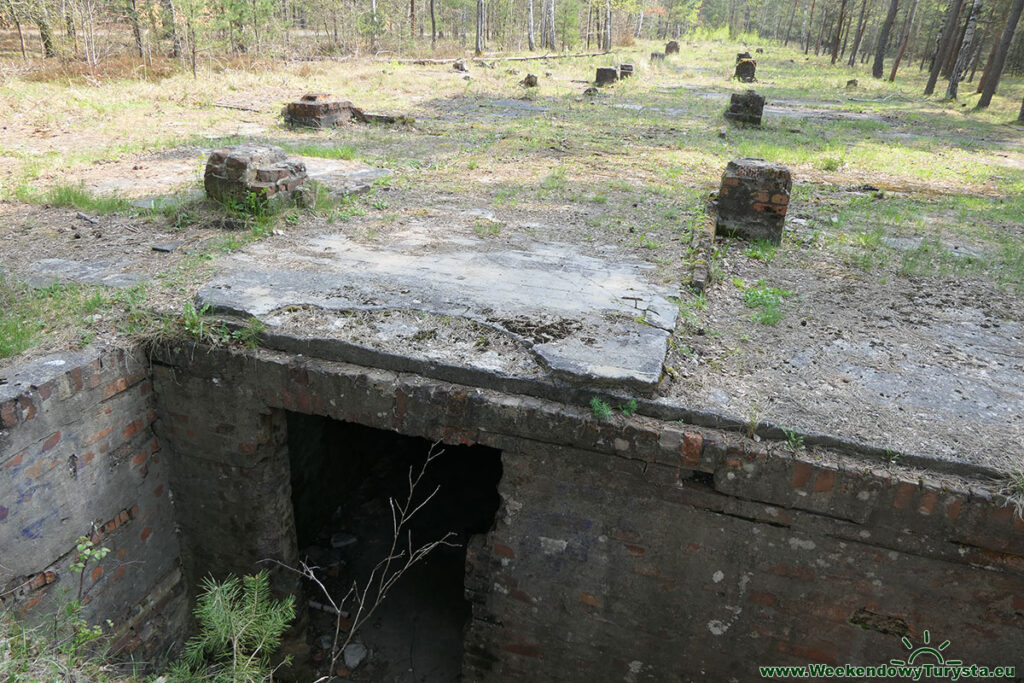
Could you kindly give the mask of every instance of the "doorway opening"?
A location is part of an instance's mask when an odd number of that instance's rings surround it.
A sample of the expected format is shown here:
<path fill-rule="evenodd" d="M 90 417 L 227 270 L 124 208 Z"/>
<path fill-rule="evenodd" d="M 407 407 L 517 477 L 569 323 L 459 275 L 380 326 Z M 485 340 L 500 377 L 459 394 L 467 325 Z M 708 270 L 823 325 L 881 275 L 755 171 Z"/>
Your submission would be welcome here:
<path fill-rule="evenodd" d="M 499 503 L 497 486 L 502 474 L 501 452 L 490 447 L 434 445 L 428 440 L 323 417 L 288 412 L 287 421 L 292 497 L 301 560 L 319 568 L 315 573 L 337 602 L 356 584 L 362 589 L 375 569 L 387 558 L 395 539 L 392 503 L 417 511 L 401 530 L 395 549 L 402 556 L 391 563 L 391 571 L 404 564 L 411 544 L 413 550 L 446 538 L 397 580 L 355 638 L 366 648 L 366 657 L 349 675 L 352 680 L 395 681 L 460 681 L 464 630 L 471 613 L 463 591 L 467 541 L 471 535 L 487 533 L 492 527 Z M 326 603 L 320 588 L 307 581 L 305 598 L 310 602 L 310 646 L 326 675 L 331 656 L 335 615 L 311 603 Z M 344 630 L 355 619 L 359 604 L 350 596 L 342 608 L 341 622 Z M 372 588 L 363 613 L 370 608 L 376 596 Z M 410 501 L 410 475 L 415 484 Z"/>

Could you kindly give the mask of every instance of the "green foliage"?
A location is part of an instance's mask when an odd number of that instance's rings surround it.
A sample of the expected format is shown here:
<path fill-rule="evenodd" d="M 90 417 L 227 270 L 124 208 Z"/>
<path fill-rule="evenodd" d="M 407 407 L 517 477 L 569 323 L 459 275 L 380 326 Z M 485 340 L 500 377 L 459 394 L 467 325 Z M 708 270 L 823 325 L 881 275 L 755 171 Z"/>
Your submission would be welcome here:
<path fill-rule="evenodd" d="M 108 310 L 116 299 L 106 287 L 56 284 L 35 290 L 19 282 L 10 280 L 0 272 L 0 358 L 10 357 L 20 354 L 59 330 L 75 338 L 69 344 L 88 342 L 88 334 L 83 337 L 77 336 L 78 332 L 91 326 L 91 316 L 100 311 Z"/>
<path fill-rule="evenodd" d="M 20 186 L 16 192 L 16 198 L 20 201 L 59 207 L 73 208 L 86 213 L 98 214 L 137 213 L 138 209 L 134 208 L 129 200 L 117 196 L 97 195 L 82 184 L 60 183 L 41 191 L 34 190 L 27 185 Z"/>
<path fill-rule="evenodd" d="M 751 258 L 762 261 L 766 263 L 771 263 L 774 259 L 778 250 L 779 245 L 768 240 L 761 239 L 756 241 L 750 245 L 744 250 L 744 254 Z"/>
<path fill-rule="evenodd" d="M 100 563 L 109 553 L 111 549 L 104 547 L 97 547 L 92 540 L 85 536 L 81 536 L 77 541 L 76 546 L 75 556 L 69 567 L 71 572 L 79 575 L 79 583 L 77 600 L 82 600 L 84 593 L 84 585 L 85 569 L 91 563 Z"/>
<path fill-rule="evenodd" d="M 637 400 L 631 398 L 627 403 L 619 405 L 619 410 L 624 416 L 629 417 L 635 414 L 638 408 Z"/>
<path fill-rule="evenodd" d="M 597 397 L 593 397 L 590 403 L 592 414 L 595 419 L 603 421 L 609 419 L 612 415 L 612 411 L 611 407 L 607 402 L 603 401 Z"/>
<path fill-rule="evenodd" d="M 743 293 L 743 301 L 747 307 L 755 309 L 754 320 L 762 324 L 775 325 L 781 321 L 783 315 L 782 306 L 784 299 L 793 295 L 792 291 L 771 287 L 761 280 L 753 287 L 746 289 Z"/>
<path fill-rule="evenodd" d="M 231 338 L 250 350 L 256 349 L 262 343 L 262 335 L 266 329 L 266 324 L 257 318 L 251 316 L 244 326 L 236 330 L 231 333 Z"/>
<path fill-rule="evenodd" d="M 804 441 L 804 437 L 793 430 L 782 428 L 783 433 L 786 435 L 787 441 L 787 446 L 792 453 L 797 453 L 805 448 Z"/>
<path fill-rule="evenodd" d="M 204 579 L 194 612 L 200 632 L 186 643 L 182 658 L 171 670 L 169 677 L 173 682 L 208 681 L 219 683 L 254 683 L 272 680 L 270 658 L 279 646 L 284 633 L 295 616 L 294 596 L 276 599 L 271 596 L 268 573 L 262 572 L 241 578 L 230 577 L 221 583 L 209 577 Z"/>
<path fill-rule="evenodd" d="M 81 616 L 82 606 L 79 601 L 66 601 L 66 590 L 48 623 L 33 627 L 26 626 L 10 611 L 0 608 L 0 680 L 10 683 L 36 683 L 42 681 L 91 681 L 103 683 L 114 679 L 104 664 L 104 630 L 102 625 L 89 625 Z M 108 620 L 107 627 L 113 626 Z"/>
<path fill-rule="evenodd" d="M 327 145 L 315 143 L 302 143 L 300 144 L 286 144 L 282 146 L 287 152 L 302 156 L 330 159 L 353 160 L 357 158 L 357 150 L 355 146 L 351 145 Z"/>

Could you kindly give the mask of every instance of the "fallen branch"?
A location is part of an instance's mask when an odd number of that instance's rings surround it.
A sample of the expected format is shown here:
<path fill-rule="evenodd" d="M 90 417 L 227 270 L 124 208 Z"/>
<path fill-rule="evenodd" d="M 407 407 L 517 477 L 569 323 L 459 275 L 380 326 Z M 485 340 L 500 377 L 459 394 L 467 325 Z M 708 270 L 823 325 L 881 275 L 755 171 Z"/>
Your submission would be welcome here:
<path fill-rule="evenodd" d="M 493 61 L 522 61 L 554 59 L 594 57 L 613 54 L 612 50 L 604 52 L 585 53 L 565 54 L 549 54 L 520 57 L 497 57 L 489 58 Z M 452 64 L 458 61 L 465 61 L 464 57 L 457 58 L 435 59 L 399 59 L 395 60 L 379 59 L 374 61 L 384 61 L 402 64 L 427 65 L 435 65 Z"/>
<path fill-rule="evenodd" d="M 239 105 L 227 104 L 213 103 L 212 106 L 216 107 L 236 110 L 247 111 L 258 113 L 263 113 L 263 110 Z"/>

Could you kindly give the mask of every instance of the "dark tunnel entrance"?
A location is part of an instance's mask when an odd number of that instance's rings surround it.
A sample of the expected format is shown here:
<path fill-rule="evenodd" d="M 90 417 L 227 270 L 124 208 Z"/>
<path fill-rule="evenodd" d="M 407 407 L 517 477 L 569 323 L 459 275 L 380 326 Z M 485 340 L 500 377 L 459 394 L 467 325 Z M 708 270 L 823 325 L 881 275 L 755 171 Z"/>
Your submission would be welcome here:
<path fill-rule="evenodd" d="M 460 680 L 464 630 L 471 612 L 463 591 L 467 541 L 471 535 L 487 533 L 491 529 L 499 503 L 497 485 L 502 475 L 501 452 L 484 446 L 435 446 L 428 440 L 317 416 L 288 413 L 288 440 L 292 494 L 300 559 L 319 568 L 316 575 L 339 601 L 357 581 L 362 588 L 376 565 L 387 557 L 394 538 L 391 499 L 404 506 L 409 496 L 410 469 L 414 478 L 427 465 L 415 489 L 410 511 L 423 504 L 403 532 L 396 549 L 404 555 L 391 566 L 405 562 L 410 532 L 413 550 L 451 534 L 448 545 L 439 545 L 397 581 L 355 638 L 369 651 L 366 659 L 348 675 L 352 680 L 448 682 Z M 311 604 L 308 633 L 314 661 L 327 675 L 334 629 L 334 615 Z M 343 629 L 357 615 L 357 603 L 350 597 L 343 607 Z M 307 581 L 305 600 L 326 604 L 321 589 Z M 338 657 L 338 667 L 344 667 L 344 657 Z"/>

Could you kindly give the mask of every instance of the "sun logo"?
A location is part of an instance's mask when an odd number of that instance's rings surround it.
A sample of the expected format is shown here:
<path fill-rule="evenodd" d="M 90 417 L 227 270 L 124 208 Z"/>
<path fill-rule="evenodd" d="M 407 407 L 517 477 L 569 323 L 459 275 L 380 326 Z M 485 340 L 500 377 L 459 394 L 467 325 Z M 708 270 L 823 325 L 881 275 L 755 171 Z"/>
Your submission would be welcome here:
<path fill-rule="evenodd" d="M 902 642 L 911 653 L 906 661 L 899 659 L 892 659 L 889 664 L 906 666 L 913 665 L 919 656 L 924 655 L 930 655 L 936 660 L 934 664 L 952 666 L 958 666 L 962 665 L 962 661 L 958 660 L 945 660 L 942 652 L 950 645 L 950 641 L 946 640 L 936 647 L 930 646 L 931 638 L 929 630 L 924 630 L 923 635 L 924 645 L 915 648 L 910 639 L 904 636 Z"/>

